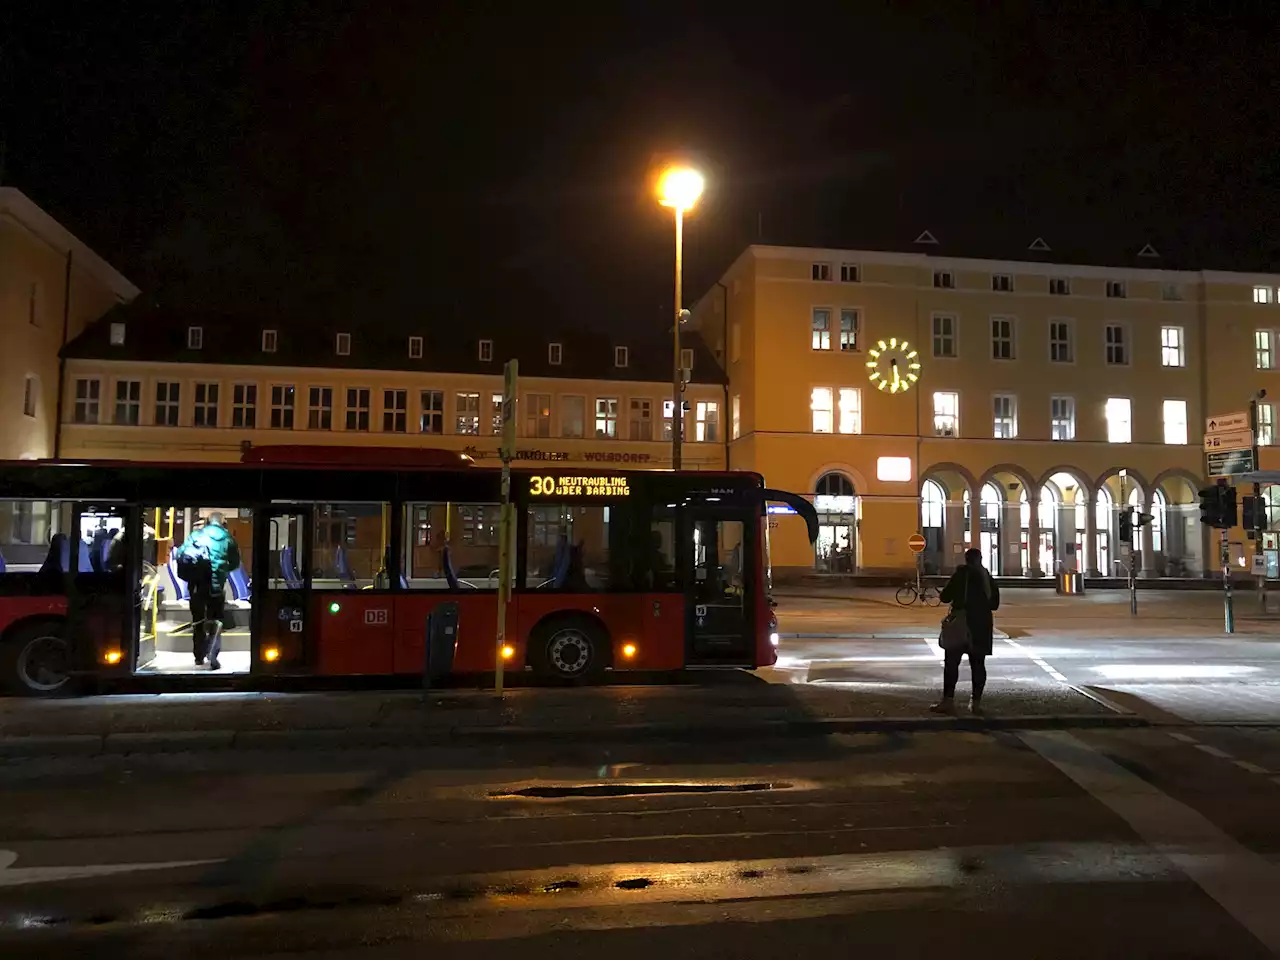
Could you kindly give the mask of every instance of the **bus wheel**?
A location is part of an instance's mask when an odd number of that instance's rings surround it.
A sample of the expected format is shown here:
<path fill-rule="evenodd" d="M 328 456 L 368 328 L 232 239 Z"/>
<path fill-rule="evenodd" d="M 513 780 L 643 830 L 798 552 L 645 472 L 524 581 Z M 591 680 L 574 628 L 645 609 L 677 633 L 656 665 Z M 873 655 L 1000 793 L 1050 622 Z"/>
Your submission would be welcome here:
<path fill-rule="evenodd" d="M 532 652 L 534 670 L 542 677 L 567 682 L 579 682 L 596 678 L 604 669 L 608 640 L 603 631 L 592 621 L 580 616 L 553 620 L 539 628 Z"/>
<path fill-rule="evenodd" d="M 3 684 L 16 694 L 22 696 L 51 696 L 70 689 L 72 654 L 70 645 L 56 623 L 39 623 L 16 630 L 0 648 L 0 674 Z"/>

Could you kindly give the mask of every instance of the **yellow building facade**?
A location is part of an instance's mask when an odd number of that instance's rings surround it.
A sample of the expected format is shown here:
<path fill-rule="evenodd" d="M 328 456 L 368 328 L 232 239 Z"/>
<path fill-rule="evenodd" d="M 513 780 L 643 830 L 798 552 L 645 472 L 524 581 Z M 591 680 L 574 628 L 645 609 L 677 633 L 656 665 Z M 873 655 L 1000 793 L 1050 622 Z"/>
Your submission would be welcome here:
<path fill-rule="evenodd" d="M 823 524 L 817 549 L 809 546 L 798 517 L 774 516 L 772 542 L 775 570 L 904 574 L 917 566 L 907 541 L 921 533 L 925 571 L 947 571 L 974 545 L 1001 575 L 1035 577 L 1076 570 L 1092 576 L 1123 574 L 1131 560 L 1118 528 L 1126 504 L 1154 518 L 1134 534 L 1132 563 L 1141 576 L 1196 576 L 1219 569 L 1217 548 L 1199 522 L 1197 489 L 1208 483 L 1203 445 L 1206 417 L 1245 410 L 1257 390 L 1269 394 L 1259 405 L 1261 469 L 1277 468 L 1273 404 L 1280 401 L 1276 354 L 1280 323 L 1280 276 L 1162 270 L 1158 253 L 1146 247 L 1128 268 L 1048 263 L 1048 245 L 1036 240 L 1026 260 L 999 261 L 938 256 L 926 233 L 921 253 L 760 246 L 749 247 L 695 307 L 694 321 L 728 371 L 729 466 L 761 472 L 770 486 L 813 494 Z M 1247 555 L 1255 550 L 1238 527 L 1230 536 Z M 1263 491 L 1280 505 L 1280 488 Z"/>

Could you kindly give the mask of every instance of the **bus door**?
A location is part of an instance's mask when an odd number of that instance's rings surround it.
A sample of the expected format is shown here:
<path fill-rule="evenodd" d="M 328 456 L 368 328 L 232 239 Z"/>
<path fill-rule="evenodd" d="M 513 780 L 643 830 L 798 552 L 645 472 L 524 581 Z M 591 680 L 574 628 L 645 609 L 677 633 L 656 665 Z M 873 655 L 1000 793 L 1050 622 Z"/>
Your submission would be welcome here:
<path fill-rule="evenodd" d="M 749 539 L 753 534 L 739 512 L 695 506 L 685 510 L 688 527 L 688 551 L 685 558 L 686 608 L 686 663 L 691 666 L 750 666 L 754 665 L 755 643 L 751 606 L 748 599 Z"/>
<path fill-rule="evenodd" d="M 269 506 L 255 513 L 253 565 L 253 596 L 251 650 L 251 671 L 260 666 L 270 672 L 295 670 L 307 665 L 310 655 L 310 602 L 312 570 L 312 508 L 308 506 Z"/>
<path fill-rule="evenodd" d="M 99 503 L 81 502 L 74 505 L 66 543 L 67 569 L 75 571 L 68 606 L 69 633 L 76 651 L 72 670 L 112 673 L 114 667 L 127 672 L 134 661 L 132 655 L 139 632 L 142 600 L 141 579 L 141 517 L 138 507 L 119 503 Z"/>

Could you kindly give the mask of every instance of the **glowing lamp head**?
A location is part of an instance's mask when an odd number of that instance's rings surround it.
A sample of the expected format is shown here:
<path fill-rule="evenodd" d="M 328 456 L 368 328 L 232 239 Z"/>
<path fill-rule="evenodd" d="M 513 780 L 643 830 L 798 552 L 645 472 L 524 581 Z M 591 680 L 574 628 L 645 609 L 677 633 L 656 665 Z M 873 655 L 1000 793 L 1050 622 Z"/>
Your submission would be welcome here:
<path fill-rule="evenodd" d="M 262 653 L 263 659 L 269 662 L 274 662 L 278 660 L 280 656 L 280 651 L 278 647 L 270 646 L 265 648 Z"/>
<path fill-rule="evenodd" d="M 661 205 L 685 211 L 691 209 L 696 203 L 704 189 L 704 178 L 699 172 L 687 167 L 670 167 L 661 174 L 658 184 L 658 195 Z"/>
<path fill-rule="evenodd" d="M 104 656 L 105 662 L 110 665 L 115 665 L 121 662 L 122 656 L 121 651 L 113 649 L 106 652 Z"/>
<path fill-rule="evenodd" d="M 509 660 L 513 658 L 515 653 L 514 647 L 510 645 L 504 645 L 501 649 L 501 656 L 503 660 Z"/>
<path fill-rule="evenodd" d="M 634 659 L 637 653 L 637 646 L 633 643 L 625 643 L 622 648 L 622 654 L 625 659 Z"/>

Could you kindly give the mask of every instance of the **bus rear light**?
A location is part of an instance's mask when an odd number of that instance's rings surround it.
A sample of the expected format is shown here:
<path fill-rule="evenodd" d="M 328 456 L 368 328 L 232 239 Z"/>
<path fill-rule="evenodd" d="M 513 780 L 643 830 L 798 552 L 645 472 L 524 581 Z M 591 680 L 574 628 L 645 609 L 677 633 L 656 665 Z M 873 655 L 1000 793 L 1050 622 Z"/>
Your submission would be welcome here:
<path fill-rule="evenodd" d="M 278 647 L 270 646 L 263 649 L 262 653 L 262 657 L 265 661 L 272 662 L 277 661 L 280 656 L 280 651 Z"/>
<path fill-rule="evenodd" d="M 108 650 L 104 655 L 105 662 L 110 665 L 115 665 L 121 662 L 122 658 L 122 654 L 120 650 L 112 649 L 114 650 Z"/>
<path fill-rule="evenodd" d="M 624 658 L 627 659 L 634 659 L 638 651 L 637 646 L 633 643 L 627 643 L 622 646 L 621 652 Z"/>
<path fill-rule="evenodd" d="M 503 660 L 509 660 L 513 658 L 515 653 L 515 648 L 510 645 L 504 645 L 501 649 L 501 655 Z"/>

